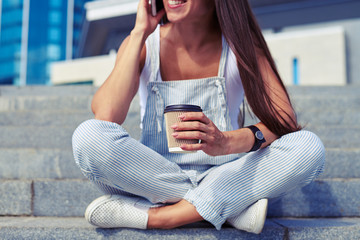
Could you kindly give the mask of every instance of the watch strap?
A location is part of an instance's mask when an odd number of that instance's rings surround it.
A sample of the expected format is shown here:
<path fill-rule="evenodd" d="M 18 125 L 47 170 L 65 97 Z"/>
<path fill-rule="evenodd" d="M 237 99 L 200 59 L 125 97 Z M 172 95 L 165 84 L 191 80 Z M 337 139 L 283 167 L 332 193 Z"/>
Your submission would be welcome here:
<path fill-rule="evenodd" d="M 255 139 L 255 141 L 253 147 L 249 150 L 251 151 L 247 151 L 250 152 L 256 151 L 261 148 L 262 143 L 266 142 L 265 138 L 263 136 L 262 131 L 261 133 L 260 129 L 253 125 L 245 127 L 248 128 L 253 132 Z M 261 139 L 258 137 L 259 133 L 260 133 L 262 137 Z"/>

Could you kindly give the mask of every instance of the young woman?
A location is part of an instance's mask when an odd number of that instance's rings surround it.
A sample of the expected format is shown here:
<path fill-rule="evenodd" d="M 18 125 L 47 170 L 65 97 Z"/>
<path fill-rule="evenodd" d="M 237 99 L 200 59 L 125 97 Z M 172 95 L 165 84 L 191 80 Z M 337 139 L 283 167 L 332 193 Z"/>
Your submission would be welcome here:
<path fill-rule="evenodd" d="M 313 133 L 300 129 L 286 90 L 280 78 L 259 27 L 246 0 L 163 0 L 166 8 L 153 17 L 147 0 L 140 0 L 135 27 L 120 47 L 113 71 L 94 96 L 92 104 L 95 119 L 84 122 L 76 130 L 73 137 L 73 149 L 76 162 L 84 174 L 106 194 L 90 203 L 84 215 L 91 224 L 101 227 L 159 228 L 166 229 L 203 220 L 210 222 L 218 229 L 226 222 L 239 229 L 256 233 L 261 232 L 266 217 L 267 199 L 277 198 L 290 191 L 308 184 L 321 173 L 324 162 L 324 146 Z M 172 126 L 176 132 L 173 136 L 179 139 L 200 139 L 199 144 L 182 144 L 181 149 L 198 152 L 189 154 L 168 153 L 163 112 L 166 105 L 172 104 L 193 104 L 201 106 L 203 112 L 188 113 L 180 116 L 181 122 Z M 131 102 L 137 91 L 141 98 L 142 136 L 140 142 L 133 140 L 121 126 L 127 114 Z M 244 96 L 260 122 L 255 125 L 246 127 L 238 126 L 237 119 Z M 168 23 L 160 26 L 159 22 L 166 12 Z"/>

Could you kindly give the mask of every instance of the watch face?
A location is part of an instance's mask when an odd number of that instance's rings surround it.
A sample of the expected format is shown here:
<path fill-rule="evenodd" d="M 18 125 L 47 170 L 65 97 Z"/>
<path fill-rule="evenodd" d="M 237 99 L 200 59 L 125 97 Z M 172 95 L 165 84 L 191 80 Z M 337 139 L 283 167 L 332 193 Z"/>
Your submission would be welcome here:
<path fill-rule="evenodd" d="M 256 138 L 260 140 L 262 140 L 264 137 L 262 132 L 261 131 L 257 131 L 255 134 Z"/>

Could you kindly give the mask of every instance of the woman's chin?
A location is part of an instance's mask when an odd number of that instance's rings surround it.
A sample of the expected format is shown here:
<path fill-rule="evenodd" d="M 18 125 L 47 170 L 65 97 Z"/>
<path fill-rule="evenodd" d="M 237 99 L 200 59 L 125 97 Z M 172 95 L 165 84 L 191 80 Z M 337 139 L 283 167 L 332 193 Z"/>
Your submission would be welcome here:
<path fill-rule="evenodd" d="M 171 14 L 167 15 L 167 18 L 169 22 L 174 23 L 181 22 L 184 18 L 185 17 L 178 15 L 180 14 Z"/>

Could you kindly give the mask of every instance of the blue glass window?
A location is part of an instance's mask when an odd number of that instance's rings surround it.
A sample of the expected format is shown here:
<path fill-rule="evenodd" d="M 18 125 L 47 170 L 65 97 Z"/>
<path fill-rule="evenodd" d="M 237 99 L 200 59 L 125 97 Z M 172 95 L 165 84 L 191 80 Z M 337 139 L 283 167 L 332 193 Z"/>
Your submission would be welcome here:
<path fill-rule="evenodd" d="M 60 8 L 62 4 L 62 0 L 49 0 L 49 3 L 50 7 L 55 8 Z"/>
<path fill-rule="evenodd" d="M 20 7 L 22 5 L 23 1 L 24 0 L 5 0 L 1 1 L 3 2 L 3 8 L 9 8 Z"/>
<path fill-rule="evenodd" d="M 0 53 L 1 51 L 0 57 L 0 61 L 3 60 L 12 61 L 15 59 L 20 59 L 21 49 L 21 47 L 20 43 L 15 43 L 11 44 L 2 44 L 0 47 Z"/>
<path fill-rule="evenodd" d="M 55 43 L 60 42 L 61 38 L 61 29 L 52 27 L 48 29 L 48 40 L 53 43 Z"/>
<path fill-rule="evenodd" d="M 20 72 L 20 61 L 15 61 L 11 62 L 1 62 L 0 65 L 0 78 L 4 78 L 9 77 L 16 75 L 18 75 Z"/>
<path fill-rule="evenodd" d="M 2 16 L 2 25 L 20 24 L 21 24 L 22 20 L 22 10 L 20 9 L 13 9 L 11 10 L 3 11 Z"/>
<path fill-rule="evenodd" d="M 49 46 L 48 44 L 47 51 L 47 57 L 52 60 L 59 60 L 61 57 L 61 49 L 59 45 L 51 44 Z"/>
<path fill-rule="evenodd" d="M 51 72 L 51 68 L 52 62 L 48 62 L 46 65 L 46 70 L 45 70 L 47 75 L 50 76 Z"/>
<path fill-rule="evenodd" d="M 62 15 L 61 11 L 50 11 L 49 14 L 49 23 L 52 25 L 60 25 L 62 21 Z"/>
<path fill-rule="evenodd" d="M 2 28 L 1 37 L 1 43 L 3 44 L 9 42 L 17 41 L 21 41 L 22 27 L 20 26 L 15 26 L 13 27 L 4 27 Z"/>

